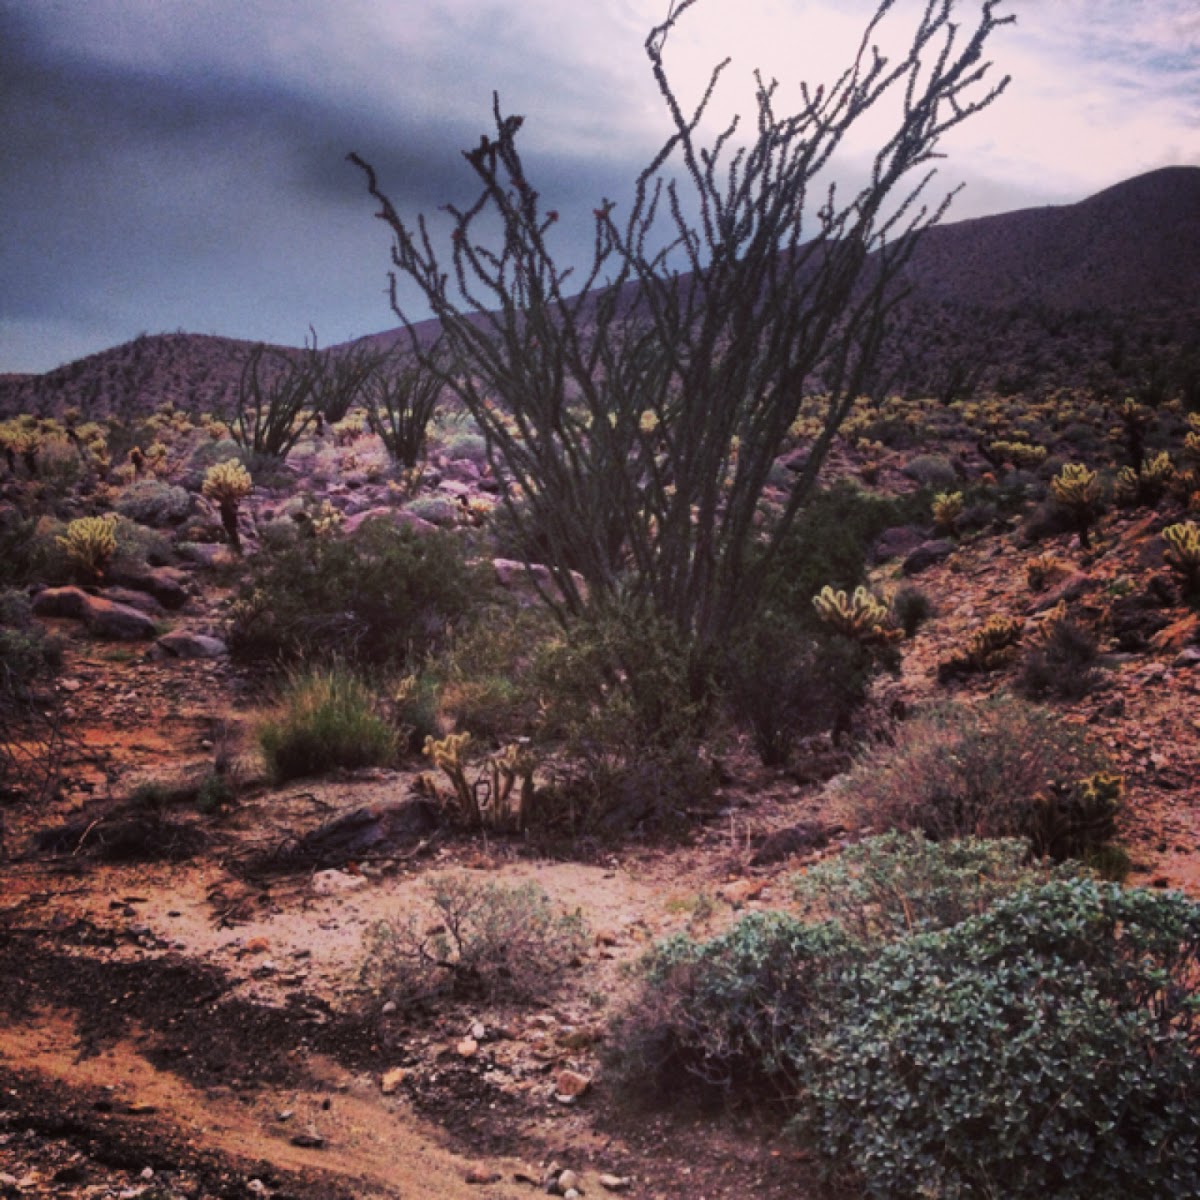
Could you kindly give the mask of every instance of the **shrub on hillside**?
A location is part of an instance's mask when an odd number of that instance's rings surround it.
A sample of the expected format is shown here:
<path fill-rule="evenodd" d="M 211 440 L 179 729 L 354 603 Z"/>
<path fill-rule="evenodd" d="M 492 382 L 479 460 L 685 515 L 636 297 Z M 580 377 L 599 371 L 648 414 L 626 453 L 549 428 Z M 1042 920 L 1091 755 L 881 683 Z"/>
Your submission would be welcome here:
<path fill-rule="evenodd" d="M 124 489 L 116 499 L 114 506 L 118 514 L 140 525 L 160 528 L 179 525 L 189 516 L 192 506 L 192 497 L 184 488 L 167 484 L 157 479 L 145 479 L 134 482 Z"/>
<path fill-rule="evenodd" d="M 701 751 L 715 693 L 709 675 L 696 676 L 688 647 L 669 623 L 633 608 L 575 625 L 540 648 L 530 677 L 542 711 L 538 738 L 562 743 L 570 764 L 563 807 L 573 815 L 576 824 L 603 833 L 625 833 L 637 827 L 678 825 L 712 793 L 712 772 Z"/>
<path fill-rule="evenodd" d="M 898 727 L 893 745 L 873 748 L 857 763 L 846 784 L 864 823 L 883 828 L 918 830 L 937 841 L 966 836 L 1029 838 L 1036 853 L 1060 858 L 1080 855 L 1113 836 L 1112 790 L 1094 785 L 1101 759 L 1072 727 L 1062 724 L 1052 713 L 1021 700 L 1001 695 L 976 705 L 940 704 L 922 710 Z"/>
<path fill-rule="evenodd" d="M 907 939 L 846 967 L 839 980 L 836 1012 L 816 1039 L 797 1038 L 789 1049 L 805 1079 L 796 1122 L 805 1140 L 821 1154 L 830 1173 L 857 1178 L 870 1195 L 881 1198 L 1003 1196 L 1021 1200 L 1047 1196 L 1072 1200 L 1117 1196 L 1150 1200 L 1200 1195 L 1200 991 L 1200 908 L 1181 897 L 1078 880 L 1054 882 L 999 902 L 991 911 L 948 930 Z"/>
<path fill-rule="evenodd" d="M 451 623 L 468 613 L 482 587 L 476 572 L 468 567 L 456 541 L 449 535 L 416 533 L 382 520 L 368 521 L 354 533 L 302 538 L 263 552 L 251 563 L 251 577 L 235 600 L 228 633 L 231 651 L 239 657 L 282 660 L 335 657 L 367 667 L 383 667 L 417 661 L 442 642 Z"/>
<path fill-rule="evenodd" d="M 324 774 L 336 769 L 386 765 L 394 759 L 397 749 L 397 732 L 379 712 L 374 693 L 345 667 L 334 666 L 292 676 L 285 687 L 276 713 L 265 720 L 257 733 L 268 770 L 277 781 Z"/>

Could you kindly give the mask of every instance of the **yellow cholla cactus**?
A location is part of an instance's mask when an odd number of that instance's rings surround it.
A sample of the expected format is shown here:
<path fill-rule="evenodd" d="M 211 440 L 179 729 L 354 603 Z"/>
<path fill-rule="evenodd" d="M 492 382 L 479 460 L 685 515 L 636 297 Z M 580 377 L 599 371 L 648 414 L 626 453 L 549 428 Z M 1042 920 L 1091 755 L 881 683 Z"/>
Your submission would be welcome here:
<path fill-rule="evenodd" d="M 1069 571 L 1068 565 L 1053 555 L 1045 552 L 1032 558 L 1026 564 L 1026 580 L 1031 591 L 1041 591 L 1054 579 L 1064 577 Z"/>
<path fill-rule="evenodd" d="M 444 773 L 452 785 L 460 816 L 475 828 L 483 822 L 474 790 L 466 779 L 463 753 L 471 738 L 469 732 L 464 732 L 438 739 L 430 735 L 426 737 L 422 753 L 432 761 L 434 765 Z"/>
<path fill-rule="evenodd" d="M 1126 466 L 1118 473 L 1114 487 L 1114 493 L 1118 503 L 1126 505 L 1141 503 L 1153 504 L 1159 499 L 1175 475 L 1175 469 L 1168 453 L 1163 451 L 1142 463 L 1139 469 Z"/>
<path fill-rule="evenodd" d="M 1023 623 L 1020 618 L 1011 618 L 995 613 L 985 623 L 970 634 L 963 650 L 953 655 L 939 665 L 939 677 L 944 680 L 965 674 L 986 672 L 996 669 L 1011 659 L 1023 633 Z"/>
<path fill-rule="evenodd" d="M 1029 470 L 1035 468 L 1045 461 L 1048 453 L 1046 447 L 1023 442 L 999 440 L 991 443 L 988 450 L 996 459 L 1012 463 L 1016 467 Z"/>
<path fill-rule="evenodd" d="M 1071 508 L 1091 508 L 1100 500 L 1100 484 L 1096 472 L 1090 470 L 1083 464 L 1067 463 L 1051 483 L 1052 494 L 1057 501 Z"/>
<path fill-rule="evenodd" d="M 222 522 L 230 543 L 235 551 L 240 551 L 241 547 L 238 525 L 238 510 L 240 503 L 252 490 L 252 480 L 246 468 L 235 458 L 211 466 L 206 473 L 202 486 L 202 493 L 218 505 Z"/>
<path fill-rule="evenodd" d="M 950 493 L 938 493 L 932 500 L 932 515 L 936 527 L 943 532 L 951 532 L 964 509 L 964 498 L 960 491 Z"/>
<path fill-rule="evenodd" d="M 1188 591 L 1200 590 L 1200 528 L 1194 522 L 1188 521 L 1167 526 L 1161 533 L 1165 543 L 1164 558 L 1173 571 L 1179 575 Z"/>
<path fill-rule="evenodd" d="M 99 580 L 103 577 L 116 550 L 116 514 L 107 514 L 99 517 L 87 517 L 74 520 L 68 524 L 65 535 L 56 539 L 72 560 L 89 579 Z"/>
<path fill-rule="evenodd" d="M 237 503 L 251 493 L 252 481 L 248 472 L 241 462 L 235 459 L 230 459 L 214 465 L 207 470 L 202 486 L 202 493 L 219 505 L 229 502 Z"/>
<path fill-rule="evenodd" d="M 327 500 L 321 502 L 321 504 L 312 518 L 311 522 L 313 530 L 317 536 L 327 537 L 338 532 L 344 523 L 344 515 Z"/>
<path fill-rule="evenodd" d="M 843 590 L 836 590 L 827 584 L 819 594 L 813 597 L 813 604 L 820 618 L 839 632 L 862 641 L 888 639 L 892 632 L 888 627 L 888 608 L 882 604 L 863 586 L 857 587 L 851 597 Z"/>

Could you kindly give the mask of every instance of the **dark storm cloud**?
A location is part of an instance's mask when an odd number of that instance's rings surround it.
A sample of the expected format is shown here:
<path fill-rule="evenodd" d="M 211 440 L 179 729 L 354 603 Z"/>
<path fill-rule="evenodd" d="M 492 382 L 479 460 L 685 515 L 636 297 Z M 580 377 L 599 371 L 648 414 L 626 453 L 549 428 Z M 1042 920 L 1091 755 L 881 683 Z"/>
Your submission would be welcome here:
<path fill-rule="evenodd" d="M 319 87 L 285 63 L 250 74 L 213 52 L 165 63 L 153 54 L 105 57 L 80 40 L 56 38 L 49 22 L 0 4 L 0 207 L 7 216 L 0 246 L 0 317 L 11 329 L 49 323 L 93 329 L 103 345 L 172 326 L 297 343 L 311 320 L 329 341 L 373 332 L 394 322 L 383 300 L 388 241 L 358 172 L 345 159 L 353 148 L 374 164 L 398 208 L 407 213 L 470 202 L 476 191 L 462 154 L 490 124 L 490 92 L 480 80 L 494 69 L 498 86 L 515 100 L 544 105 L 545 71 L 536 82 L 514 78 L 514 33 L 486 10 L 465 29 L 448 16 L 426 31 L 428 58 L 415 47 L 388 64 L 405 86 L 382 86 L 378 75 L 358 88 L 352 73 Z M 531 140 L 530 168 L 552 205 L 585 213 L 636 169 L 584 155 L 553 154 Z M 481 62 L 453 78 L 446 56 L 463 43 L 486 46 Z M 584 85 L 552 69 L 550 85 L 568 94 Z M 0 333 L 0 370 L 10 369 L 11 338 Z M 565 250 L 571 258 L 587 251 L 583 240 Z"/>

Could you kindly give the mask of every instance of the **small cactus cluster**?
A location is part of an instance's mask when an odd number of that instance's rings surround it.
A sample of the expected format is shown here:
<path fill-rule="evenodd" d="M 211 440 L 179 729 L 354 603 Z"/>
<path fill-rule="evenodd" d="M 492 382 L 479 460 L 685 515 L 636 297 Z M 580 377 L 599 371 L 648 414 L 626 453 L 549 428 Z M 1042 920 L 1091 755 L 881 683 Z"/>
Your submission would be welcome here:
<path fill-rule="evenodd" d="M 1101 498 L 1101 486 L 1097 473 L 1078 463 L 1067 463 L 1051 482 L 1051 493 L 1054 500 L 1071 514 L 1078 533 L 1080 546 L 1086 549 L 1090 546 L 1090 528 L 1098 514 Z"/>
<path fill-rule="evenodd" d="M 1042 591 L 1055 579 L 1065 576 L 1069 570 L 1068 565 L 1053 555 L 1047 553 L 1036 556 L 1027 561 L 1025 570 L 1027 584 L 1031 591 L 1038 592 Z"/>
<path fill-rule="evenodd" d="M 964 509 L 964 498 L 961 492 L 935 494 L 932 503 L 932 514 L 935 525 L 941 532 L 952 532 Z"/>
<path fill-rule="evenodd" d="M 1058 861 L 1084 855 L 1087 851 L 1108 843 L 1115 833 L 1115 819 L 1125 795 L 1125 781 L 1122 775 L 1108 772 L 1098 772 L 1086 778 L 1067 784 L 1051 784 L 1047 790 L 1034 797 L 1034 808 L 1029 824 L 1029 834 L 1034 854 L 1050 857 Z"/>
<path fill-rule="evenodd" d="M 523 829 L 532 815 L 535 795 L 534 774 L 536 762 L 528 748 L 515 744 L 508 745 L 485 761 L 478 780 L 473 786 L 467 779 L 464 753 L 471 740 L 470 733 L 463 732 L 438 739 L 431 735 L 426 738 L 423 752 L 446 776 L 453 788 L 458 817 L 472 828 Z M 431 780 L 426 779 L 425 788 L 437 798 L 443 800 Z"/>
<path fill-rule="evenodd" d="M 1180 578 L 1186 590 L 1190 593 L 1200 591 L 1200 528 L 1194 522 L 1188 521 L 1167 526 L 1161 533 L 1165 544 L 1164 557 L 1168 565 Z"/>
<path fill-rule="evenodd" d="M 1033 470 L 1044 462 L 1048 453 L 1046 447 L 1025 442 L 999 440 L 991 443 L 988 450 L 993 459 L 999 462 L 1007 462 L 1020 469 Z"/>
<path fill-rule="evenodd" d="M 996 669 L 1011 660 L 1023 634 L 1024 626 L 1020 618 L 1011 618 L 995 613 L 984 624 L 971 633 L 963 650 L 939 665 L 939 676 L 943 681 L 967 674 L 988 672 Z"/>
<path fill-rule="evenodd" d="M 103 578 L 116 551 L 116 528 L 117 518 L 113 513 L 98 517 L 86 517 L 73 520 L 68 524 L 65 535 L 56 539 L 89 582 L 97 581 Z"/>
<path fill-rule="evenodd" d="M 252 490 L 252 480 L 246 468 L 235 458 L 214 465 L 206 472 L 202 487 L 203 495 L 217 503 L 223 525 L 230 543 L 235 551 L 240 551 L 241 547 L 238 525 L 238 511 L 240 503 Z"/>
<path fill-rule="evenodd" d="M 1118 503 L 1128 507 L 1137 504 L 1153 505 L 1157 503 L 1173 480 L 1175 469 L 1168 453 L 1164 451 L 1143 462 L 1138 469 L 1128 466 L 1121 469 L 1117 476 L 1114 487 L 1114 496 Z"/>
<path fill-rule="evenodd" d="M 891 640 L 894 631 L 889 627 L 889 609 L 877 601 L 867 588 L 859 586 L 850 597 L 844 590 L 836 590 L 827 584 L 812 600 L 819 617 L 838 632 L 862 642 Z"/>

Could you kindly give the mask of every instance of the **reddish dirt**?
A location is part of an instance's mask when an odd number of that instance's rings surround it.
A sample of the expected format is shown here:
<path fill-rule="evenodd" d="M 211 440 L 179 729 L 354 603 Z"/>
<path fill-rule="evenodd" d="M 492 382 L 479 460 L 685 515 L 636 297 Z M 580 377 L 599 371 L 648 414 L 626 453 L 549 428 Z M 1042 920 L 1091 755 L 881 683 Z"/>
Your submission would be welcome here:
<path fill-rule="evenodd" d="M 570 862 L 517 840 L 474 841 L 436 835 L 380 850 L 328 880 L 310 870 L 254 874 L 247 867 L 342 813 L 407 797 L 413 772 L 376 771 L 270 789 L 247 757 L 236 806 L 204 817 L 185 804 L 161 815 L 180 835 L 166 859 L 106 863 L 93 853 L 142 781 L 180 778 L 208 766 L 221 748 L 246 756 L 255 688 L 229 664 L 162 661 L 92 642 L 62 622 L 67 651 L 60 686 L 73 737 L 62 795 L 47 804 L 6 808 L 0 913 L 0 1193 L 24 1196 L 516 1197 L 537 1194 L 548 1163 L 578 1170 L 588 1196 L 603 1194 L 599 1174 L 627 1177 L 634 1197 L 816 1197 L 826 1195 L 772 1113 L 698 1113 L 685 1100 L 670 1113 L 638 1111 L 610 1090 L 600 1069 L 607 1025 L 629 983 L 625 968 L 657 937 L 685 927 L 707 932 L 743 910 L 784 902 L 788 878 L 823 849 L 760 868 L 749 863 L 764 835 L 808 820 L 830 827 L 851 822 L 844 795 L 759 767 L 737 746 L 728 751 L 722 813 L 684 845 L 578 851 Z M 401 1023 L 354 996 L 364 932 L 377 920 L 419 904 L 431 876 L 463 870 L 508 882 L 536 880 L 557 903 L 584 913 L 596 940 L 560 991 L 523 1010 L 458 1004 L 423 1022 Z M 1110 657 L 1098 690 L 1055 711 L 1103 745 L 1130 785 L 1121 834 L 1133 857 L 1133 882 L 1200 892 L 1200 667 L 1178 665 L 1178 646 L 1168 638 L 1148 652 Z M 1033 615 L 1023 561 L 1036 552 L 1000 537 L 970 545 L 920 578 L 939 612 L 904 648 L 901 672 L 878 683 L 878 709 L 942 694 L 936 665 L 992 612 Z M 1147 533 L 1132 519 L 1114 518 L 1086 561 L 1066 538 L 1046 546 L 1090 579 L 1075 608 L 1103 624 L 1111 594 L 1143 587 L 1158 565 L 1140 551 Z M 554 1098 L 554 1075 L 567 1067 L 597 1080 L 581 1100 L 567 1107 Z M 986 694 L 1005 680 L 982 676 L 954 686 L 961 697 Z M 476 1052 L 465 1058 L 456 1047 L 477 1022 L 485 1027 Z M 35 833 L 67 829 L 54 848 L 36 848 Z M 398 1068 L 403 1077 L 388 1095 L 381 1080 Z"/>

